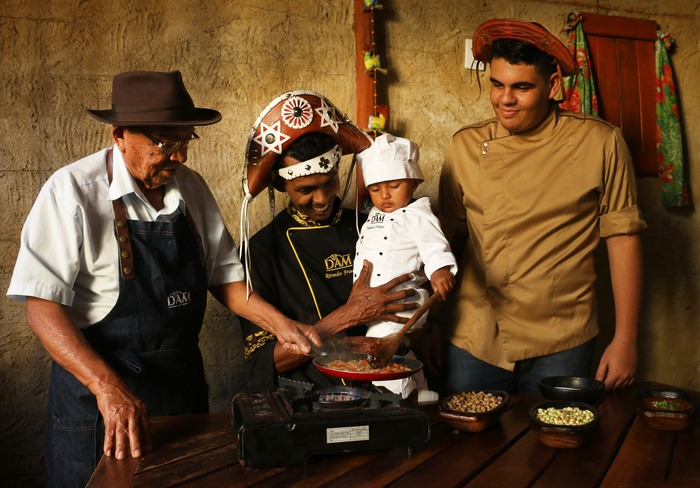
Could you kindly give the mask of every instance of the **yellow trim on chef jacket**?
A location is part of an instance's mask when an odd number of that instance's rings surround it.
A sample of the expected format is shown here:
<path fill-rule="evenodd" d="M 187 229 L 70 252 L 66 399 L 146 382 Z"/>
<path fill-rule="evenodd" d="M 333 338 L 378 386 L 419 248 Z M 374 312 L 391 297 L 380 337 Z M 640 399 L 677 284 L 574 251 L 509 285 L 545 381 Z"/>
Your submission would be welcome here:
<path fill-rule="evenodd" d="M 307 274 L 291 239 L 290 231 L 301 230 L 308 230 L 321 229 L 330 227 L 330 225 L 324 225 L 326 226 L 303 227 L 294 227 L 287 229 L 286 234 L 291 247 L 304 276 L 310 291 L 320 320 L 323 318 L 318 305 L 316 297 Z"/>

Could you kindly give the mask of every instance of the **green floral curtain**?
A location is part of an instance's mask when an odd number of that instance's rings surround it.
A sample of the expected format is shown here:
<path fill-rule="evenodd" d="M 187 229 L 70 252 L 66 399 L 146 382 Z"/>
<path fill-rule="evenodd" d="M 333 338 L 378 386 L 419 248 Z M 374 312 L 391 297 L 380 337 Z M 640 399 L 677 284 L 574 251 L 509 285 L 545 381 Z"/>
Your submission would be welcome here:
<path fill-rule="evenodd" d="M 655 56 L 657 88 L 657 156 L 658 172 L 661 188 L 661 201 L 664 207 L 673 207 L 691 205 L 684 171 L 682 141 L 676 91 L 672 70 L 667 52 L 673 42 L 670 35 L 657 31 L 657 40 L 655 44 Z"/>
<path fill-rule="evenodd" d="M 596 93 L 592 73 L 592 68 L 589 62 L 589 52 L 581 24 L 582 16 L 577 12 L 573 12 L 568 15 L 567 24 L 564 31 L 568 32 L 566 44 L 573 57 L 578 62 L 579 73 L 575 75 L 564 77 L 564 87 L 566 100 L 559 105 L 562 109 L 591 114 L 598 117 L 598 109 Z"/>

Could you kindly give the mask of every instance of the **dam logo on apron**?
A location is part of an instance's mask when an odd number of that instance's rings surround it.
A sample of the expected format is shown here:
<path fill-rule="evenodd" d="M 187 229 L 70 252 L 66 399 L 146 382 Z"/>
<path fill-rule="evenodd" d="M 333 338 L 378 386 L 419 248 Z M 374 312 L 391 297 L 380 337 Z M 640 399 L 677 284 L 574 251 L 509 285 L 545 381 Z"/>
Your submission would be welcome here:
<path fill-rule="evenodd" d="M 167 298 L 168 308 L 174 308 L 191 304 L 191 295 L 189 291 L 173 291 Z"/>

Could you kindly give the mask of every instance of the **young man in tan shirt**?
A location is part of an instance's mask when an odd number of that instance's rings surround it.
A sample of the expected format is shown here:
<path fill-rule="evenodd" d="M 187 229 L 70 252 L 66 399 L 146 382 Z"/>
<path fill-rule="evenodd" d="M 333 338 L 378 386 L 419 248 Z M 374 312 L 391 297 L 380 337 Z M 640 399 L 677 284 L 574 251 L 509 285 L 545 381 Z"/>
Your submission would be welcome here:
<path fill-rule="evenodd" d="M 619 129 L 600 119 L 559 109 L 554 100 L 561 88 L 562 76 L 577 73 L 571 54 L 557 38 L 537 24 L 514 20 L 491 20 L 478 27 L 474 36 L 475 59 L 491 63 L 491 100 L 496 117 L 458 130 L 448 148 L 440 181 L 439 212 L 442 227 L 460 261 L 459 283 L 450 300 L 445 361 L 447 391 L 452 392 L 480 389 L 500 389 L 512 392 L 537 391 L 537 380 L 547 376 L 590 376 L 597 328 L 593 251 L 602 237 L 606 238 L 616 309 L 616 334 L 602 357 L 596 375 L 609 389 L 625 386 L 633 380 L 637 363 L 636 341 L 642 281 L 640 240 L 637 233 L 646 226 L 636 205 L 636 191 L 631 156 Z"/>

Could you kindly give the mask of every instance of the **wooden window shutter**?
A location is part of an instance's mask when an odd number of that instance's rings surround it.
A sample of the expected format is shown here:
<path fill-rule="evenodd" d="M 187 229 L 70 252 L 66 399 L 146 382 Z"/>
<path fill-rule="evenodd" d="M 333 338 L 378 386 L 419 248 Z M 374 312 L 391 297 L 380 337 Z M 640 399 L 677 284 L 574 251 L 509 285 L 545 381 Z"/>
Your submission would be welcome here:
<path fill-rule="evenodd" d="M 643 175 L 657 175 L 656 136 L 656 88 L 654 44 L 657 38 L 657 24 L 653 21 L 586 13 L 582 13 L 583 19 L 582 25 L 589 47 L 594 79 L 596 85 L 599 114 L 604 119 L 620 128 L 631 151 L 637 173 Z"/>

